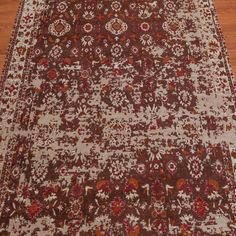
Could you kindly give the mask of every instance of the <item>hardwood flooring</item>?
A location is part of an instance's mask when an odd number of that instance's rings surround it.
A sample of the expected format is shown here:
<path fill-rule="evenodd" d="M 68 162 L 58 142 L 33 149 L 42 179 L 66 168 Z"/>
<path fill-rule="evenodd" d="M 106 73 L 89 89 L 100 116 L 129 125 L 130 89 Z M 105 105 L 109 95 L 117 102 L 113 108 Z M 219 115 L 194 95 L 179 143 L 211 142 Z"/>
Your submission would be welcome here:
<path fill-rule="evenodd" d="M 16 16 L 17 9 L 19 4 L 19 0 L 0 0 L 0 75 L 5 61 L 5 58 L 8 46 L 11 33 Z"/>
<path fill-rule="evenodd" d="M 215 0 L 216 4 L 217 11 L 226 42 L 227 48 L 229 53 L 231 65 L 232 65 L 234 73 L 236 80 L 236 0 Z M 0 72 L 1 72 L 5 60 L 5 56 L 9 41 L 11 32 L 15 18 L 17 9 L 20 0 L 0 0 Z"/>

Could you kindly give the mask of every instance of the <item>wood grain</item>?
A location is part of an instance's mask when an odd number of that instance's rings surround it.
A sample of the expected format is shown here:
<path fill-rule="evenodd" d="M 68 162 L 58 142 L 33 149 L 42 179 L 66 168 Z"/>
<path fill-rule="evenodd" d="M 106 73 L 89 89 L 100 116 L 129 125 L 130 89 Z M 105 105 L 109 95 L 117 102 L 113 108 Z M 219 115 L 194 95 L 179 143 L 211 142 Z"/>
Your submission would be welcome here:
<path fill-rule="evenodd" d="M 233 66 L 234 75 L 236 75 L 236 17 L 236 0 L 215 0 L 220 23 L 223 31 L 226 42 L 226 45 L 229 53 L 231 65 Z M 0 3 L 0 70 L 1 72 L 5 60 L 5 56 L 14 22 L 18 5 L 20 0 L 1 0 Z"/>
<path fill-rule="evenodd" d="M 233 69 L 234 77 L 235 80 L 236 78 L 236 1 L 234 0 L 215 0 L 216 8 L 221 27 L 223 32 L 230 59 L 231 64 Z"/>
<path fill-rule="evenodd" d="M 11 33 L 16 16 L 17 9 L 19 4 L 19 0 L 0 0 L 0 73 L 1 73 L 5 60 L 6 53 L 8 46 Z"/>

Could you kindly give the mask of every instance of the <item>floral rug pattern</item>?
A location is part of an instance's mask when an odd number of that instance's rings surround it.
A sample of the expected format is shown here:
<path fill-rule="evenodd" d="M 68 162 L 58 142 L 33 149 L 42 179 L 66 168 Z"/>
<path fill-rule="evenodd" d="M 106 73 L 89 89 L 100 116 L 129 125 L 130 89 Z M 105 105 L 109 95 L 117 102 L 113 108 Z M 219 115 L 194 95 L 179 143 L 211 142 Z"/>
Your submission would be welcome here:
<path fill-rule="evenodd" d="M 235 88 L 227 54 L 212 0 L 27 0 L 22 0 L 18 14 L 1 82 L 0 113 L 0 235 L 67 236 L 75 235 L 88 236 L 146 236 L 235 235 L 235 191 L 234 171 L 236 159 L 236 139 Z"/>

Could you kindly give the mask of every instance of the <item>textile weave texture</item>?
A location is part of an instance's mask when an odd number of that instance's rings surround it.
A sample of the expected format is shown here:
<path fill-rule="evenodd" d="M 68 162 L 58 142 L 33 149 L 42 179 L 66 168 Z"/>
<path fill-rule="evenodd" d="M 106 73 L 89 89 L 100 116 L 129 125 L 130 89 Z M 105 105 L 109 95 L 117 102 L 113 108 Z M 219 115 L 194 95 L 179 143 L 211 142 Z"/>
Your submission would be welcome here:
<path fill-rule="evenodd" d="M 0 236 L 167 236 L 199 236 L 208 235 L 231 236 L 236 235 L 235 214 L 235 188 L 234 171 L 236 159 L 236 139 L 235 86 L 224 42 L 217 18 L 213 0 L 22 0 L 19 9 L 0 85 L 1 90 L 0 105 Z"/>

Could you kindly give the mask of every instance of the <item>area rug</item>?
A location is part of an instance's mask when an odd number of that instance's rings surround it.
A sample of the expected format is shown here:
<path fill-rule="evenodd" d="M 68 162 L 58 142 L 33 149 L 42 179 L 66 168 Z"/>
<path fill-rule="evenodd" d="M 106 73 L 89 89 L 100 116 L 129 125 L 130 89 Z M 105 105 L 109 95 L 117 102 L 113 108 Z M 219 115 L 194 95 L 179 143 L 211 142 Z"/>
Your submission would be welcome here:
<path fill-rule="evenodd" d="M 127 236 L 171 236 L 236 235 L 234 166 L 236 158 L 236 139 L 235 90 L 232 72 L 212 0 L 27 0 L 22 0 L 18 13 L 1 82 L 0 159 L 0 236 Z"/>

